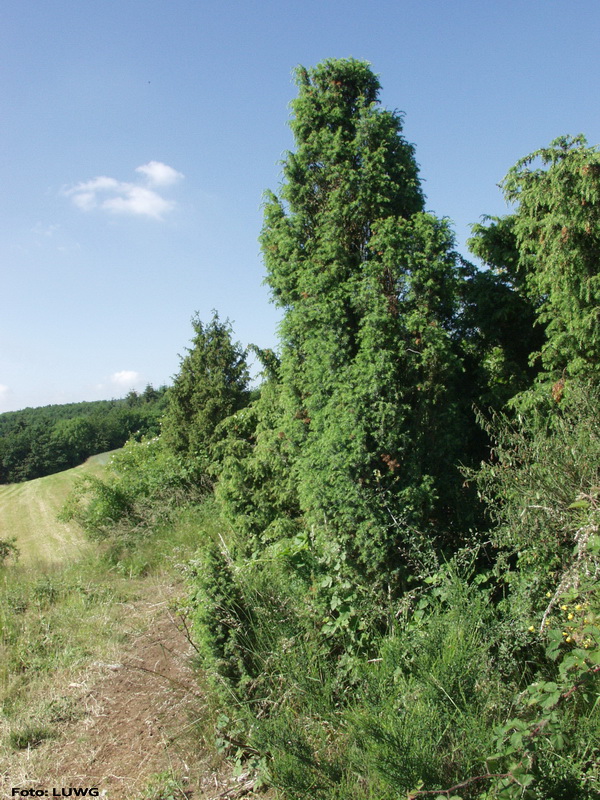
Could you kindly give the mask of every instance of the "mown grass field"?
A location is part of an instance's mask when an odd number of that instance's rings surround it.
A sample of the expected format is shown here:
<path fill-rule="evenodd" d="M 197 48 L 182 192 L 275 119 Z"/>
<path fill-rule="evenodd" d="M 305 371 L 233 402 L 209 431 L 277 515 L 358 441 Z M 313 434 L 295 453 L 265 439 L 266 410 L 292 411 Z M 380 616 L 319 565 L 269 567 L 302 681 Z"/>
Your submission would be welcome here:
<path fill-rule="evenodd" d="M 104 453 L 90 458 L 84 464 L 69 470 L 19 484 L 0 485 L 0 539 L 15 539 L 20 553 L 20 563 L 29 566 L 61 563 L 73 556 L 77 550 L 81 553 L 89 546 L 79 526 L 75 522 L 67 523 L 59 522 L 57 516 L 77 478 L 84 474 L 100 475 L 106 468 L 112 453 Z"/>

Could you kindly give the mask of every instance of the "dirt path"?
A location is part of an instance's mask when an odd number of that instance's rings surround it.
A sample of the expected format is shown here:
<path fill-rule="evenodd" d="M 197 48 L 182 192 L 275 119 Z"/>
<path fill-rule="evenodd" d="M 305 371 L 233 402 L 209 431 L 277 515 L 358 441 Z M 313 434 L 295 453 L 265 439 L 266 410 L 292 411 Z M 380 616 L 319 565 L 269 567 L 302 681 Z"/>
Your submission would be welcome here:
<path fill-rule="evenodd" d="M 208 711 L 189 661 L 194 651 L 170 610 L 173 597 L 173 588 L 153 586 L 151 598 L 130 603 L 123 609 L 128 631 L 124 645 L 111 656 L 111 662 L 95 663 L 69 685 L 68 690 L 77 701 L 79 719 L 57 725 L 54 738 L 34 749 L 12 754 L 8 771 L 0 779 L 0 787 L 9 798 L 13 787 L 44 789 L 52 798 L 54 789 L 60 797 L 63 788 L 98 788 L 107 800 L 164 800 L 251 797 L 248 786 L 230 777 L 230 770 L 202 750 L 195 724 Z"/>

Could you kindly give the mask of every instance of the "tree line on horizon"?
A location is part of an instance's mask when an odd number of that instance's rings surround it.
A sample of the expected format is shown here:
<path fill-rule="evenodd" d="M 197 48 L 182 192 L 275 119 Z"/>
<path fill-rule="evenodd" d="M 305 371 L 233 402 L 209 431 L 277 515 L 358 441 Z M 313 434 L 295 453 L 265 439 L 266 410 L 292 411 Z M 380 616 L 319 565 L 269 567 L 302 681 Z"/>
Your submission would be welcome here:
<path fill-rule="evenodd" d="M 130 391 L 125 398 L 114 400 L 59 404 L 0 413 L 0 484 L 21 482 L 51 474 L 77 466 L 91 456 L 121 447 L 132 436 L 157 436 L 160 432 L 160 419 L 165 410 L 167 386 L 154 389 L 149 383 L 143 392 Z"/>

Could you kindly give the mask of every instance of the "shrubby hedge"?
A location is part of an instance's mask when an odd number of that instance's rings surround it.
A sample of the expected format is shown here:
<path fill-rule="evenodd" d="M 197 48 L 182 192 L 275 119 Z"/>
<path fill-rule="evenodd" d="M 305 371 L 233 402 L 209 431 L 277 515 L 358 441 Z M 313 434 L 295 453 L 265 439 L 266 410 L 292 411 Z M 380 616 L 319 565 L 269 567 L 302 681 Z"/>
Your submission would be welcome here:
<path fill-rule="evenodd" d="M 401 116 L 378 107 L 379 82 L 365 62 L 328 59 L 312 70 L 298 69 L 299 95 L 292 108 L 296 151 L 286 155 L 280 195 L 267 195 L 262 242 L 269 286 L 283 311 L 279 354 L 257 351 L 266 370 L 258 391 L 249 392 L 245 350 L 233 342 L 229 323 L 194 321 L 194 341 L 182 363 L 159 442 L 129 445 L 118 463 L 120 477 L 82 492 L 74 505 L 95 535 L 134 537 L 153 528 L 162 514 L 210 493 L 212 524 L 198 529 L 198 554 L 188 567 L 190 610 L 196 642 L 224 713 L 219 730 L 220 745 L 278 790 L 281 798 L 381 800 L 451 797 L 466 800 L 591 800 L 600 791 L 600 592 L 600 452 L 597 336 L 590 331 L 599 304 L 600 153 L 581 138 L 558 140 L 519 163 L 503 184 L 514 213 L 474 226 L 473 250 L 489 267 L 481 272 L 457 255 L 448 222 L 425 212 L 413 147 L 402 137 Z"/>

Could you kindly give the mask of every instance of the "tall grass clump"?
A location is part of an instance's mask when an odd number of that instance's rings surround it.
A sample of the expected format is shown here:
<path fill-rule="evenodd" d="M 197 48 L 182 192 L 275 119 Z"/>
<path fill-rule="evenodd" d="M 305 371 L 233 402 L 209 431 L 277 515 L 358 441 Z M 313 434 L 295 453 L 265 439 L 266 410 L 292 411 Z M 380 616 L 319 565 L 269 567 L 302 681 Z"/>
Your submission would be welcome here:
<path fill-rule="evenodd" d="M 117 620 L 122 613 L 122 605 L 135 597 L 136 587 L 127 584 L 106 570 L 106 565 L 97 556 L 88 555 L 69 564 L 31 567 L 18 564 L 5 566 L 0 572 L 0 742 L 15 750 L 34 747 L 55 735 L 58 724 L 78 718 L 82 709 L 72 698 L 73 690 L 68 688 L 75 675 L 86 669 L 92 661 L 111 657 L 112 649 L 119 641 Z"/>
<path fill-rule="evenodd" d="M 109 533 L 108 519 L 101 523 L 107 535 L 79 557 L 63 563 L 37 564 L 36 568 L 7 560 L 0 570 L 0 739 L 14 750 L 33 747 L 54 735 L 57 723 L 75 719 L 80 712 L 72 703 L 72 690 L 67 688 L 77 674 L 96 661 L 114 660 L 114 648 L 122 644 L 124 610 L 146 593 L 144 576 L 169 576 L 170 581 L 180 582 L 183 567 L 197 548 L 199 534 L 211 514 L 201 506 L 188 505 L 177 512 L 171 509 L 169 524 L 164 520 L 150 528 L 127 530 L 121 539 L 116 532 Z M 85 505 L 88 501 L 81 491 L 76 502 Z M 175 610 L 185 620 L 185 603 Z M 96 497 L 88 500 L 92 506 Z"/>
<path fill-rule="evenodd" d="M 139 562 L 144 551 L 149 555 L 156 551 L 158 531 L 163 531 L 163 537 L 184 510 L 197 507 L 210 492 L 211 485 L 200 463 L 191 462 L 167 450 L 158 437 L 140 442 L 131 441 L 111 459 L 111 470 L 101 477 L 86 475 L 78 480 L 61 513 L 62 521 L 76 520 L 91 540 L 98 542 L 103 550 L 114 563 L 120 563 L 127 559 L 127 553 L 135 553 Z M 143 541 L 148 539 L 148 546 L 144 547 Z"/>
<path fill-rule="evenodd" d="M 17 688 L 29 675 L 45 673 L 81 662 L 95 649 L 103 630 L 109 623 L 113 605 L 127 596 L 124 590 L 96 559 L 89 558 L 85 561 L 67 565 L 35 570 L 19 566 L 4 569 L 0 574 L 0 685 L 4 692 Z"/>

